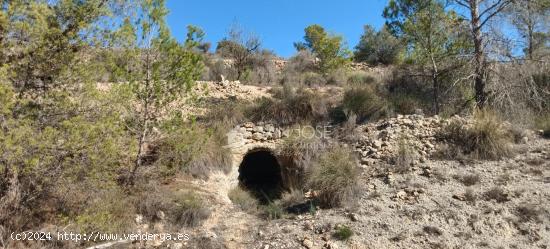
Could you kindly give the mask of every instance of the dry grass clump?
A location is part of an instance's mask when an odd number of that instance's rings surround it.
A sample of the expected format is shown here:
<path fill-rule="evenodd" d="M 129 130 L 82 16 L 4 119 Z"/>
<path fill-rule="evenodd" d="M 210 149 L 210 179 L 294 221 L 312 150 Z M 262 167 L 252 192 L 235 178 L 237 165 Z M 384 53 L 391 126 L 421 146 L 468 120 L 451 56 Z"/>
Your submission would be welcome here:
<path fill-rule="evenodd" d="M 503 126 L 502 122 L 495 113 L 487 110 L 482 111 L 476 111 L 474 115 L 474 120 L 473 125 L 469 126 L 462 122 L 458 121 L 454 121 L 442 129 L 440 136 L 454 144 L 456 146 L 460 147 L 464 154 L 476 159 L 481 159 L 496 160 L 512 155 L 511 144 L 511 139 L 507 129 Z"/>
<path fill-rule="evenodd" d="M 161 220 L 166 220 L 175 225 L 181 225 L 189 227 L 194 227 L 199 225 L 210 216 L 210 210 L 206 207 L 206 203 L 195 193 L 190 191 L 171 193 L 167 194 L 160 191 L 154 191 L 142 197 L 137 205 L 137 211 L 147 220 L 153 222 Z"/>
<path fill-rule="evenodd" d="M 544 215 L 545 211 L 540 207 L 534 204 L 522 204 L 516 208 L 516 213 L 518 217 L 519 218 L 520 218 L 522 222 L 530 222 L 530 221 L 534 222 L 539 223 L 543 220 L 540 218 Z"/>
<path fill-rule="evenodd" d="M 342 147 L 336 146 L 329 149 L 314 162 L 309 175 L 308 186 L 312 189 L 317 192 L 317 199 L 322 206 L 331 207 L 341 206 L 345 204 L 351 204 L 357 196 L 358 188 L 357 184 L 359 172 L 357 165 L 356 160 L 349 149 Z"/>
<path fill-rule="evenodd" d="M 281 201 L 271 201 L 266 205 L 262 205 L 261 208 L 262 216 L 268 220 L 274 220 L 278 219 L 283 218 L 286 213 L 283 207 L 280 202 Z"/>
<path fill-rule="evenodd" d="M 264 98 L 260 99 L 257 105 L 247 111 L 253 121 L 266 121 L 280 125 L 303 124 L 315 122 L 324 119 L 328 113 L 326 104 L 320 95 L 312 91 L 301 88 L 297 89 L 287 85 L 279 91 L 274 93 L 274 98 Z"/>
<path fill-rule="evenodd" d="M 352 114 L 356 114 L 358 122 L 363 122 L 367 120 L 373 120 L 382 117 L 386 114 L 386 106 L 384 101 L 375 92 L 370 86 L 353 86 L 347 90 L 344 94 L 342 102 L 342 108 L 348 117 Z"/>
<path fill-rule="evenodd" d="M 251 194 L 247 191 L 239 187 L 238 187 L 231 189 L 228 195 L 229 199 L 236 205 L 240 207 L 243 211 L 252 212 L 257 210 L 258 206 L 258 200 Z"/>
<path fill-rule="evenodd" d="M 406 139 L 402 137 L 402 138 L 399 139 L 398 146 L 398 152 L 393 161 L 394 161 L 394 166 L 393 171 L 396 173 L 405 173 L 411 170 L 411 166 L 413 162 L 414 158 L 414 153 L 412 149 L 410 148 L 412 147 Z"/>

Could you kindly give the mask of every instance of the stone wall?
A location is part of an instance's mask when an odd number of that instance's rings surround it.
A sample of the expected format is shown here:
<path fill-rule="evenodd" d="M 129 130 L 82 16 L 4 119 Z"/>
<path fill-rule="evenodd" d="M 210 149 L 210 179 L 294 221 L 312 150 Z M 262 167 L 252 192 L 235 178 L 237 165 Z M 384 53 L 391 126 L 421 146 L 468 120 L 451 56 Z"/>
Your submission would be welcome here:
<path fill-rule="evenodd" d="M 272 143 L 278 143 L 280 140 L 288 135 L 284 129 L 275 126 L 275 125 L 261 122 L 256 124 L 251 122 L 249 122 L 236 126 L 233 130 L 228 133 L 228 147 L 240 147 L 249 144 Z"/>

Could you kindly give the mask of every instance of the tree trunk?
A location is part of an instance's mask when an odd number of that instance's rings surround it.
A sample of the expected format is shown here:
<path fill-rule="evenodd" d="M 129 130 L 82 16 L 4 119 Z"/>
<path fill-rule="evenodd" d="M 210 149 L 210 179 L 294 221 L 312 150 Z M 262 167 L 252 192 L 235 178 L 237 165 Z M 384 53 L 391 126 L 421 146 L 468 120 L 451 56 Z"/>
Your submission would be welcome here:
<path fill-rule="evenodd" d="M 483 48 L 483 38 L 481 32 L 481 23 L 479 13 L 479 0 L 470 0 L 471 23 L 473 35 L 474 43 L 474 61 L 475 59 L 474 82 L 476 104 L 478 108 L 482 109 L 485 105 L 487 99 L 487 95 L 485 91 L 485 87 L 486 83 L 484 79 L 485 71 L 485 64 Z"/>
<path fill-rule="evenodd" d="M 534 48 L 534 26 L 535 24 L 532 15 L 533 13 L 532 4 L 530 0 L 528 0 L 526 4 L 527 4 L 527 21 L 528 41 L 528 49 L 527 53 L 528 59 L 533 60 Z"/>
<path fill-rule="evenodd" d="M 439 76 L 438 68 L 434 58 L 432 54 L 430 57 L 432 62 L 431 77 L 432 77 L 433 89 L 433 106 L 434 114 L 438 115 L 440 110 L 439 103 Z"/>
<path fill-rule="evenodd" d="M 138 151 L 134 160 L 134 166 L 130 174 L 127 184 L 130 185 L 134 185 L 135 181 L 135 177 L 137 170 L 141 167 L 142 163 L 143 151 L 143 147 L 147 137 L 148 126 L 149 122 L 150 103 L 151 93 L 151 70 L 150 51 L 147 51 L 146 58 L 145 92 L 146 95 L 144 99 L 143 114 L 141 133 L 138 140 Z"/>
<path fill-rule="evenodd" d="M 434 114 L 438 115 L 440 110 L 439 103 L 439 84 L 437 75 L 435 73 L 432 75 L 433 87 L 433 104 Z"/>

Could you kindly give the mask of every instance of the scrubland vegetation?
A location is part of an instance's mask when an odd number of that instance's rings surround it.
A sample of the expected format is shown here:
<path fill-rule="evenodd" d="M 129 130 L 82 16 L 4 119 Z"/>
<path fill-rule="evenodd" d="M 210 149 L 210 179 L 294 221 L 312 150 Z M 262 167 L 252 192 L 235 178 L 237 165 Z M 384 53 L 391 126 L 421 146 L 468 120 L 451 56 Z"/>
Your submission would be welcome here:
<path fill-rule="evenodd" d="M 383 14 L 387 24 L 378 30 L 367 24 L 358 44 L 351 51 L 340 36 L 318 25 L 305 26 L 303 41 L 295 41 L 296 54 L 285 60 L 263 46 L 259 38 L 238 25 L 231 27 L 226 37 L 213 48 L 204 40 L 205 30 L 189 25 L 187 39 L 179 42 L 171 35 L 165 21 L 167 10 L 163 0 L 121 1 L 97 0 L 75 1 L 13 1 L 2 1 L 0 16 L 0 247 L 68 247 L 73 245 L 43 244 L 9 241 L 10 232 L 36 229 L 50 225 L 78 232 L 123 232 L 132 229 L 136 214 L 151 222 L 166 219 L 176 228 L 200 226 L 210 215 L 209 201 L 192 189 L 168 192 L 160 189 L 179 178 L 206 179 L 214 172 L 230 173 L 232 165 L 231 152 L 225 147 L 227 131 L 243 121 L 266 122 L 288 127 L 299 124 L 325 124 L 352 130 L 358 125 L 401 114 L 421 114 L 448 117 L 458 115 L 472 117 L 472 125 L 452 121 L 437 136 L 450 144 L 442 154 L 447 158 L 467 157 L 478 160 L 498 160 L 513 155 L 514 129 L 531 129 L 550 139 L 550 30 L 549 25 L 550 3 L 544 0 L 420 1 L 391 0 Z M 321 141 L 288 137 L 279 148 L 279 156 L 302 172 L 290 179 L 292 187 L 279 199 L 262 206 L 245 190 L 236 187 L 229 192 L 229 199 L 243 211 L 278 220 L 303 204 L 307 212 L 315 212 L 315 208 L 350 207 L 358 198 L 358 164 L 350 148 Z M 252 102 L 231 98 L 215 103 L 201 103 L 193 97 L 192 90 L 198 80 L 221 81 L 222 77 L 245 84 L 271 87 L 271 95 Z M 411 163 L 411 147 L 403 139 L 395 163 L 397 172 L 407 172 Z M 516 210 L 525 220 L 540 220 L 545 212 L 526 204 Z M 509 198 L 502 188 L 496 187 L 479 193 L 485 199 L 505 203 Z M 182 110 L 193 104 L 204 104 L 209 110 L 203 115 L 189 115 Z M 341 241 L 357 235 L 349 227 L 341 226 L 333 235 Z M 480 181 L 479 176 L 464 174 L 456 179 L 473 189 Z M 509 23 L 518 37 L 507 37 L 498 30 L 500 23 Z M 477 197 L 471 189 L 465 196 L 472 203 Z M 313 201 L 303 197 L 310 189 Z"/>

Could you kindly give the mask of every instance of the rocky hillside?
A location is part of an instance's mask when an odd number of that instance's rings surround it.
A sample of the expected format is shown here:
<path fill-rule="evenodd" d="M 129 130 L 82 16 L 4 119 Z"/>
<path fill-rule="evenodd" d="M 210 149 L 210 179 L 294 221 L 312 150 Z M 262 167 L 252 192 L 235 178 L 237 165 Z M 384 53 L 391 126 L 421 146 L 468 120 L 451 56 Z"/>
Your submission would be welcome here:
<path fill-rule="evenodd" d="M 354 149 L 360 169 L 359 185 L 360 191 L 357 202 L 353 206 L 327 209 L 316 207 L 312 211 L 283 214 L 280 219 L 271 220 L 244 210 L 226 197 L 230 189 L 237 184 L 238 168 L 245 153 L 251 149 L 258 147 L 275 149 L 284 138 L 285 130 L 272 124 L 246 123 L 238 126 L 232 131 L 234 158 L 232 173 L 215 175 L 206 181 L 187 182 L 210 196 L 213 213 L 203 226 L 192 230 L 193 239 L 185 243 L 177 243 L 157 241 L 146 247 L 195 248 L 376 248 L 545 248 L 550 246 L 550 141 L 543 138 L 536 132 L 524 132 L 513 147 L 514 156 L 492 161 L 470 159 L 466 157 L 449 158 L 440 151 L 447 149 L 448 144 L 438 136 L 443 128 L 454 122 L 462 122 L 467 126 L 472 125 L 472 119 L 455 116 L 451 118 L 429 117 L 422 115 L 399 115 L 394 118 L 385 119 L 356 127 L 350 135 L 332 137 Z M 157 224 L 150 224 L 145 227 L 151 231 L 163 230 L 162 220 Z M 402 151 L 404 142 L 408 151 Z"/>

